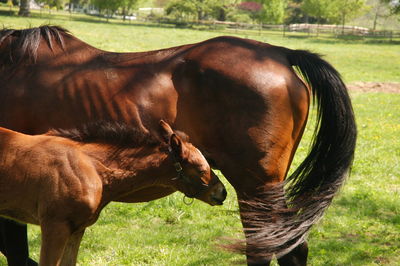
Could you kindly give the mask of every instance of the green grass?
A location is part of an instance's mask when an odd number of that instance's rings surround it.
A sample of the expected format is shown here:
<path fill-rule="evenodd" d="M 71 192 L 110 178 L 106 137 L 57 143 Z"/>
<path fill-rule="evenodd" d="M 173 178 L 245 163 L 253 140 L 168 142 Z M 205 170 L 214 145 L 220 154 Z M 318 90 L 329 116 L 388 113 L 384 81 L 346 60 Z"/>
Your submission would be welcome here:
<path fill-rule="evenodd" d="M 359 132 L 355 162 L 351 176 L 332 206 L 318 225 L 314 227 L 309 236 L 310 250 L 310 265 L 400 265 L 400 111 L 400 95 L 380 93 L 353 93 L 352 96 Z M 243 263 L 244 256 L 225 252 L 216 246 L 226 238 L 241 237 L 241 226 L 237 210 L 236 195 L 228 183 L 229 196 L 224 206 L 212 208 L 198 201 L 187 207 L 182 201 L 182 194 L 177 193 L 157 201 L 139 204 L 112 204 L 104 210 L 98 222 L 88 229 L 83 240 L 78 260 L 80 265 L 233 265 Z M 21 28 L 49 23 L 66 27 L 75 35 L 96 47 L 114 51 L 144 51 L 199 41 L 219 35 L 219 32 L 200 31 L 162 27 L 101 22 L 96 18 L 77 16 L 70 19 L 68 14 L 44 18 L 35 17 L 27 19 L 7 16 L 0 12 L 0 24 L 12 28 Z M 400 50 L 398 45 L 388 43 L 375 44 L 358 41 L 298 38 L 285 38 L 275 32 L 268 35 L 251 35 L 243 36 L 293 48 L 309 49 L 323 54 L 343 75 L 347 82 L 360 81 L 400 81 Z M 30 253 L 33 258 L 38 259 L 40 242 L 38 226 L 29 226 Z M 299 164 L 307 149 L 311 134 L 308 129 L 300 147 L 294 165 Z M 0 265 L 5 265 L 5 259 L 0 256 Z"/>
<path fill-rule="evenodd" d="M 400 265 L 400 128 L 400 119 L 398 115 L 400 111 L 400 95 L 377 93 L 366 93 L 362 94 L 352 94 L 353 101 L 358 127 L 358 141 L 354 165 L 351 175 L 340 194 L 335 200 L 333 205 L 327 212 L 321 223 L 314 227 L 310 235 L 311 250 L 310 254 L 312 265 Z"/>

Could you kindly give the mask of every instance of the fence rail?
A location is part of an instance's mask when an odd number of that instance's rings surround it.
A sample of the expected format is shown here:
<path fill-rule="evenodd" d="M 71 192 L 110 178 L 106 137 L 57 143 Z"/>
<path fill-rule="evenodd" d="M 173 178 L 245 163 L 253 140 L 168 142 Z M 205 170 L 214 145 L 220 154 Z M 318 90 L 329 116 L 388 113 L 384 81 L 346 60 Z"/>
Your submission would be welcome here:
<path fill-rule="evenodd" d="M 285 36 L 300 34 L 305 37 L 317 37 L 321 35 L 336 37 L 347 36 L 353 36 L 359 38 L 368 38 L 383 39 L 391 41 L 400 41 L 400 31 L 384 30 L 372 30 L 364 27 L 354 26 L 331 25 L 321 24 L 301 24 L 279 25 L 255 24 L 220 21 L 198 21 L 194 22 L 182 21 L 176 21 L 165 18 L 159 18 L 157 23 L 175 24 L 176 26 L 189 27 L 204 27 L 208 29 L 211 29 L 229 33 L 248 34 L 261 34 L 272 31 Z"/>

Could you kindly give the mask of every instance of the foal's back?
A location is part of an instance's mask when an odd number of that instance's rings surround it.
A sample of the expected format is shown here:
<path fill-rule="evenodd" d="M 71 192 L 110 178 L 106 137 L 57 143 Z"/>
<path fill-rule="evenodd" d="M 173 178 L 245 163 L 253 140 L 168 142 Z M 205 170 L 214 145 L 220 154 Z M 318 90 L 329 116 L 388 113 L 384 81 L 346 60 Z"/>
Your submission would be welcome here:
<path fill-rule="evenodd" d="M 99 163 L 81 151 L 79 144 L 67 139 L 59 137 L 42 135 L 32 136 L 23 134 L 6 129 L 0 128 L 0 209 L 0 215 L 8 216 L 26 223 L 39 224 L 44 215 L 55 214 L 59 208 L 69 208 L 75 212 L 79 210 L 83 215 L 91 212 L 87 206 L 96 205 L 100 199 L 102 185 L 97 173 L 96 167 Z M 65 203 L 66 198 L 77 200 Z M 65 215 L 70 214 L 66 209 Z"/>

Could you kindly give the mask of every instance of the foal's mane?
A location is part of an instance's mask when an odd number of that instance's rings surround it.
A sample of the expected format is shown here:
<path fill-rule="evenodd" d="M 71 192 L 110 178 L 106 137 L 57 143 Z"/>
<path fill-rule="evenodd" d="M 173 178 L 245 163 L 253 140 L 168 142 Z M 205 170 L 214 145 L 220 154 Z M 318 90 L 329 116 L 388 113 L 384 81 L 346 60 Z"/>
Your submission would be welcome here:
<path fill-rule="evenodd" d="M 63 35 L 70 33 L 67 30 L 61 27 L 57 26 L 52 26 L 46 25 L 39 27 L 19 30 L 11 29 L 6 29 L 0 30 L 0 47 L 7 39 L 9 42 L 9 47 L 12 49 L 6 53 L 8 58 L 4 54 L 4 59 L 8 59 L 12 63 L 18 63 L 27 56 L 32 60 L 36 61 L 39 46 L 41 39 L 45 39 L 47 44 L 52 51 L 55 45 L 59 45 L 63 50 L 65 47 Z M 0 49 L 0 57 L 2 52 Z M 10 38 L 15 37 L 17 38 Z"/>
<path fill-rule="evenodd" d="M 82 143 L 100 143 L 109 144 L 123 148 L 133 148 L 143 146 L 156 146 L 164 144 L 155 134 L 144 132 L 124 123 L 117 122 L 99 121 L 100 122 L 89 123 L 82 126 L 82 127 L 70 129 L 53 129 L 48 132 L 47 135 L 67 138 Z"/>

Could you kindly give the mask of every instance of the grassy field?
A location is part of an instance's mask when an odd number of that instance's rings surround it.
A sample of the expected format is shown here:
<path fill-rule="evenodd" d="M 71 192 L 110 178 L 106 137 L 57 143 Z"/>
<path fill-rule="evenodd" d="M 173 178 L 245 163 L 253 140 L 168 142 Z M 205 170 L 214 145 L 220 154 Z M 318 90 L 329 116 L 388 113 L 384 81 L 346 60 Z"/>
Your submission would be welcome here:
<path fill-rule="evenodd" d="M 400 265 L 400 94 L 372 93 L 351 93 L 359 131 L 359 135 L 355 161 L 351 176 L 322 221 L 314 227 L 309 237 L 310 249 L 310 265 Z M 105 209 L 96 225 L 88 229 L 83 240 L 79 257 L 79 265 L 243 265 L 244 256 L 225 252 L 217 247 L 223 238 L 241 236 L 241 226 L 237 211 L 236 197 L 232 188 L 227 184 L 230 196 L 223 207 L 210 207 L 198 201 L 187 207 L 182 201 L 182 194 L 178 193 L 160 200 L 141 204 L 112 204 Z M 78 37 L 94 46 L 107 50 L 118 51 L 143 51 L 200 41 L 221 34 L 216 32 L 181 29 L 148 25 L 131 25 L 118 22 L 107 23 L 84 16 L 68 16 L 21 18 L 7 16 L 3 11 L 0 15 L 0 25 L 11 28 L 22 28 L 50 23 L 65 27 Z M 285 38 L 275 33 L 270 35 L 252 35 L 242 36 L 292 48 L 307 49 L 323 54 L 343 75 L 346 82 L 363 81 L 389 81 L 400 82 L 400 46 L 388 43 L 377 44 L 360 41 L 346 41 L 325 39 Z M 29 226 L 29 238 L 32 258 L 38 259 L 39 254 L 40 238 L 38 226 Z M 294 165 L 298 164 L 306 152 L 311 135 L 308 129 L 298 152 Z M 5 258 L 0 256 L 0 264 L 5 265 Z"/>

